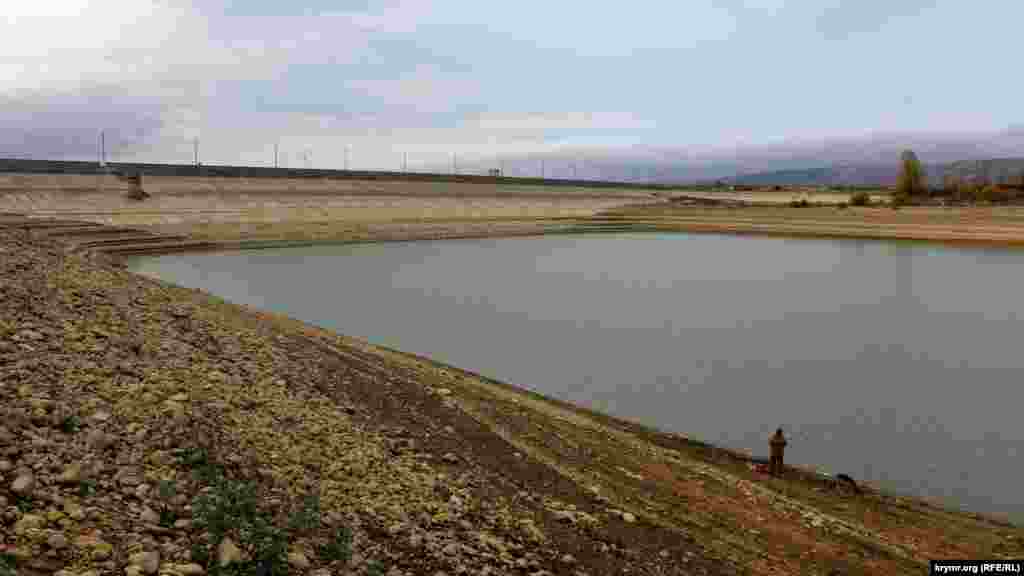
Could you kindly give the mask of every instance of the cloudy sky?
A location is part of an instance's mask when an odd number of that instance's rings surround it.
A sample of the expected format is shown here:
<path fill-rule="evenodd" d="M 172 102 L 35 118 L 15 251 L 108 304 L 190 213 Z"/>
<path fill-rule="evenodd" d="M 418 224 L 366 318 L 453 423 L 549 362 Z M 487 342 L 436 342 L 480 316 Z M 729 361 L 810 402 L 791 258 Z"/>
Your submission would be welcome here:
<path fill-rule="evenodd" d="M 800 151 L 859 149 L 876 140 L 918 142 L 927 161 L 931 142 L 966 141 L 969 150 L 1024 155 L 1022 88 L 1014 47 L 1024 21 L 1024 2 L 1017 0 L 697 0 L 609 2 L 542 1 L 306 0 L 36 0 L 6 4 L 0 20 L 0 157 L 95 159 L 98 133 L 104 128 L 110 156 L 126 161 L 191 162 L 193 137 L 199 139 L 202 162 L 272 165 L 276 142 L 284 165 L 317 167 L 342 167 L 347 153 L 352 168 L 398 169 L 406 157 L 410 168 L 450 164 L 453 153 L 464 166 L 527 157 L 652 157 L 692 163 L 723 157 L 774 157 Z"/>

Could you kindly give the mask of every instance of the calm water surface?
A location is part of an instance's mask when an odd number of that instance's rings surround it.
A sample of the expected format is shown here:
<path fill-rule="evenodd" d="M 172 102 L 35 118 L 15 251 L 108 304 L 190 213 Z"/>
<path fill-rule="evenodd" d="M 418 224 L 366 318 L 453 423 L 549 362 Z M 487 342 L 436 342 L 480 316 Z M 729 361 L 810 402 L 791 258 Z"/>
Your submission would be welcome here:
<path fill-rule="evenodd" d="M 628 234 L 327 246 L 146 258 L 131 262 L 134 270 L 400 349 L 424 355 L 564 399 L 711 442 L 766 455 L 768 435 L 780 424 L 791 438 L 786 460 L 873 481 L 890 489 L 1024 522 L 1024 496 L 1019 487 L 1024 436 L 1024 252 L 967 250 L 874 242 L 798 240 L 683 234 Z"/>

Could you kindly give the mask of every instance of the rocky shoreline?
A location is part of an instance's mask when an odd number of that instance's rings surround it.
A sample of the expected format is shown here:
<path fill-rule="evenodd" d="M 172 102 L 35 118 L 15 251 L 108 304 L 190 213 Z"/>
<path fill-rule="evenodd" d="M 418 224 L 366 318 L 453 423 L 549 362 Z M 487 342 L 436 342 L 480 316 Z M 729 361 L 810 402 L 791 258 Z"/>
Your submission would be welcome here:
<path fill-rule="evenodd" d="M 447 390 L 402 380 L 400 372 L 372 368 L 355 354 L 329 354 L 310 346 L 307 339 L 203 295 L 128 274 L 102 255 L 67 253 L 63 244 L 0 231 L 0 395 L 4 421 L 0 427 L 0 507 L 4 529 L 0 548 L 21 574 L 182 574 L 229 573 L 360 574 L 400 574 L 601 573 L 623 565 L 638 571 L 664 557 L 640 557 L 630 537 L 605 532 L 585 501 L 594 499 L 538 465 L 522 463 L 523 473 L 503 477 L 489 459 L 521 460 L 523 456 L 458 411 Z M 685 549 L 671 552 L 699 573 L 728 573 L 734 570 Z M 533 486 L 521 481 L 524 473 L 547 485 Z M 624 512 L 618 522 L 628 527 L 636 519 Z M 285 546 L 275 562 L 267 547 Z M 232 525 L 217 535 L 217 521 Z"/>
<path fill-rule="evenodd" d="M 429 574 L 817 574 L 918 573 L 931 557 L 1024 557 L 1024 529 L 1000 522 L 870 490 L 858 500 L 830 490 L 812 476 L 793 471 L 786 480 L 761 479 L 742 456 L 561 403 L 436 363 L 377 347 L 267 313 L 223 302 L 215 297 L 127 273 L 112 257 L 70 240 L 15 228 L 0 233 L 0 575 L 178 574 Z"/>

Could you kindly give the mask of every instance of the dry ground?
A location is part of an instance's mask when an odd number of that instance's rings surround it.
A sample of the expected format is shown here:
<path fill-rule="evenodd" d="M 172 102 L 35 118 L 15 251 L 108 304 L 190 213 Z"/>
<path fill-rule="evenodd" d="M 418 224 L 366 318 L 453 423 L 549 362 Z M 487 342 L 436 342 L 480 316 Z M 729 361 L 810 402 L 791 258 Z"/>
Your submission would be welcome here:
<path fill-rule="evenodd" d="M 147 177 L 142 186 L 151 197 L 141 202 L 127 198 L 132 185 L 109 176 L 41 175 L 0 175 L 0 212 L 20 213 L 38 217 L 63 218 L 142 230 L 163 235 L 187 236 L 194 240 L 230 242 L 283 241 L 338 241 L 374 238 L 428 238 L 542 233 L 566 219 L 588 217 L 602 210 L 650 198 L 653 193 L 629 189 L 546 187 L 456 183 L 278 179 L 192 178 Z"/>
<path fill-rule="evenodd" d="M 906 207 L 895 210 L 883 206 L 839 208 L 835 207 L 792 208 L 787 206 L 714 207 L 659 203 L 618 208 L 605 211 L 591 220 L 589 224 L 596 228 L 636 227 L 670 231 L 684 231 L 764 234 L 788 236 L 868 238 L 1004 245 L 1024 244 L 1024 207 L 1008 206 L 942 207 Z"/>

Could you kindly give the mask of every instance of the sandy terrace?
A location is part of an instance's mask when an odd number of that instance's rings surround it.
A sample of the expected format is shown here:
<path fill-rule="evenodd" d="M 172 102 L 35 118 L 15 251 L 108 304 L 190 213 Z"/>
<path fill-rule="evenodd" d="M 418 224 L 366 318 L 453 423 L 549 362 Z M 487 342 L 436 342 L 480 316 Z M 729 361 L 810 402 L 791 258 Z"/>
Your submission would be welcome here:
<path fill-rule="evenodd" d="M 503 219 L 529 219 L 584 216 L 650 196 L 650 192 L 610 189 L 547 188 L 539 186 L 495 186 L 476 184 L 444 183 L 200 178 L 146 178 L 143 186 L 151 198 L 140 202 L 125 197 L 131 185 L 111 177 L 60 175 L 0 175 L 0 210 L 46 217 L 63 217 L 121 226 L 164 226 L 233 223 L 276 223 L 294 221 L 372 222 Z"/>

